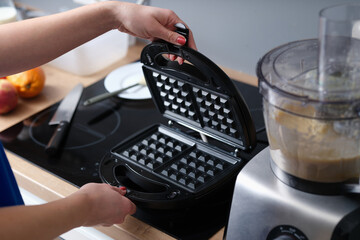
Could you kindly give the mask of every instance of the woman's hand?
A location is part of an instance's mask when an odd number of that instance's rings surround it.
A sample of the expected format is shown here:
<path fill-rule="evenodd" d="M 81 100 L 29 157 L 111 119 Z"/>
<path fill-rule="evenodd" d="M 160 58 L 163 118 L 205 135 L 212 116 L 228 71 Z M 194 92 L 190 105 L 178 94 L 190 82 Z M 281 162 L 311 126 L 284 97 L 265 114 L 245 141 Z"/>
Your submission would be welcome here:
<path fill-rule="evenodd" d="M 128 199 L 124 195 L 126 191 L 106 184 L 89 183 L 80 188 L 79 190 L 67 197 L 44 204 L 26 206 L 24 205 L 0 208 L 0 224 L 1 228 L 0 235 L 0 239 L 28 239 L 28 238 L 40 240 L 53 239 L 61 234 L 70 230 L 75 227 L 84 226 L 102 225 L 109 226 L 116 223 L 122 223 L 127 215 L 135 213 L 136 209 L 135 205 Z"/>
<path fill-rule="evenodd" d="M 77 192 L 69 196 L 69 200 L 70 199 L 79 197 L 83 199 L 83 203 L 85 207 L 84 217 L 84 221 L 83 226 L 92 226 L 102 224 L 100 225 L 109 226 L 113 224 L 118 224 L 122 223 L 127 215 L 135 214 L 136 206 L 128 198 L 124 197 L 126 190 L 106 184 L 89 183 L 80 188 Z"/>
<path fill-rule="evenodd" d="M 184 45 L 186 41 L 184 37 L 173 31 L 177 28 L 173 25 L 177 23 L 183 23 L 189 30 L 189 39 L 188 46 L 191 48 L 196 49 L 196 47 L 192 32 L 184 22 L 171 10 L 139 5 L 130 3 L 123 2 L 120 4 L 116 4 L 114 9 L 116 18 L 118 21 L 118 26 L 115 27 L 123 32 L 130 34 L 134 36 L 153 41 L 158 39 L 162 39 L 168 42 L 178 45 Z"/>
<path fill-rule="evenodd" d="M 188 43 L 188 47 L 195 49 L 197 49 L 192 32 L 186 24 L 171 10 L 154 7 L 145 6 L 123 2 L 120 4 L 115 4 L 113 10 L 114 8 L 116 18 L 118 21 L 116 28 L 121 31 L 140 38 L 147 39 L 151 41 L 162 39 L 168 42 L 178 45 L 183 45 L 186 43 L 186 39 L 180 34 L 175 32 L 176 29 L 175 24 L 180 23 L 184 24 L 189 31 Z M 183 59 L 170 54 L 169 59 L 173 61 L 177 60 L 181 64 L 183 63 Z"/>

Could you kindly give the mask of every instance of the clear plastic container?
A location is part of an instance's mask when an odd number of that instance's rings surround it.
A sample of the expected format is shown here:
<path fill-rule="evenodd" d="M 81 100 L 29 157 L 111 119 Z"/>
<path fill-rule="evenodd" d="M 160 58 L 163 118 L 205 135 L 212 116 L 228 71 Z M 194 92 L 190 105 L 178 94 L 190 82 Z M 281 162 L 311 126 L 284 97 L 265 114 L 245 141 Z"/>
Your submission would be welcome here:
<path fill-rule="evenodd" d="M 74 74 L 83 76 L 90 75 L 102 70 L 107 67 L 123 58 L 127 54 L 129 43 L 129 35 L 123 33 L 116 30 L 112 30 L 78 47 L 48 63 L 49 65 Z"/>
<path fill-rule="evenodd" d="M 343 87 L 333 88 L 326 93 L 328 97 L 324 100 L 324 93 L 319 90 L 318 67 L 318 39 L 293 42 L 281 46 L 267 53 L 258 63 L 257 73 L 260 81 L 259 86 L 263 97 L 264 115 L 272 160 L 279 168 L 287 173 L 302 179 L 319 182 L 341 182 L 355 178 L 359 178 L 360 168 L 360 89 Z"/>

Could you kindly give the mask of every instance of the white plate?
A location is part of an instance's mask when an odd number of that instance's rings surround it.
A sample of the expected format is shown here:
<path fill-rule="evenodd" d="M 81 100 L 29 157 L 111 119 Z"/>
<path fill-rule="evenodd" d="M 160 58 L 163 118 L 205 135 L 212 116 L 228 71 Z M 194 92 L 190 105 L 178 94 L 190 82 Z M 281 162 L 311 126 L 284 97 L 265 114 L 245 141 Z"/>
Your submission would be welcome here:
<path fill-rule="evenodd" d="M 107 75 L 104 81 L 104 86 L 107 91 L 112 92 L 117 90 L 128 86 L 140 81 L 144 77 L 142 69 L 142 63 L 136 62 L 137 63 L 132 63 L 121 67 L 116 69 Z M 150 99 L 151 95 L 147 86 L 139 85 L 140 86 L 135 86 L 119 94 L 118 97 L 125 99 L 138 100 Z"/>

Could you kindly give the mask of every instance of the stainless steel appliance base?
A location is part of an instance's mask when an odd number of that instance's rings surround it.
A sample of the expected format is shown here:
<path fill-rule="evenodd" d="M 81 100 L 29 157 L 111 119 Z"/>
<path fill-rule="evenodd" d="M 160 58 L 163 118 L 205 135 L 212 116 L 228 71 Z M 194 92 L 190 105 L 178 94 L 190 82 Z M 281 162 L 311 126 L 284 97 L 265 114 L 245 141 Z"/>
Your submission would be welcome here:
<path fill-rule="evenodd" d="M 225 234 L 225 240 L 240 239 L 264 240 L 287 239 L 311 240 L 356 239 L 360 239 L 360 197 L 355 195 L 349 196 L 339 195 L 331 196 L 312 194 L 300 191 L 290 187 L 279 180 L 273 173 L 270 166 L 270 155 L 269 148 L 265 148 L 246 165 L 237 177 L 233 197 L 229 219 Z"/>

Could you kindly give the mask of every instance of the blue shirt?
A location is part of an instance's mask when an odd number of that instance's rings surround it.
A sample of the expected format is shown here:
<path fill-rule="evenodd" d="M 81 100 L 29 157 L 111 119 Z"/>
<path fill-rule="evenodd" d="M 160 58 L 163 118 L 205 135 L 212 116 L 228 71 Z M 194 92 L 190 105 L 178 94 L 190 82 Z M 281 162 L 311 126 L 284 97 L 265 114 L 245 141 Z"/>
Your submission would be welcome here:
<path fill-rule="evenodd" d="M 2 144 L 0 140 L 0 207 L 9 206 L 19 205 L 23 205 L 24 203 L 19 190 L 16 180 L 12 171 L 4 150 L 4 149 Z"/>

